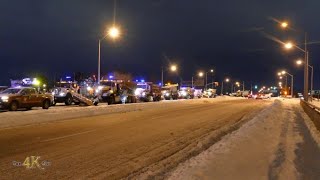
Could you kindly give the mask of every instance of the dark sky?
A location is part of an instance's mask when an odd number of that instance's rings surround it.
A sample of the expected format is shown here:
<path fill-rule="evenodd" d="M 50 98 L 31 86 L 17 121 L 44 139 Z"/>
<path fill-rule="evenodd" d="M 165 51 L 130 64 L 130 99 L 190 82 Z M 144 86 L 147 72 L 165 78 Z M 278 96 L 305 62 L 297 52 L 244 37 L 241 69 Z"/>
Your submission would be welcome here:
<path fill-rule="evenodd" d="M 262 35 L 261 30 L 282 39 L 293 39 L 300 44 L 303 39 L 303 32 L 308 31 L 311 41 L 320 40 L 319 22 L 320 12 L 320 0 L 226 0 L 222 1 L 206 0 L 118 0 L 117 4 L 116 23 L 121 26 L 122 36 L 119 41 L 104 40 L 102 44 L 102 72 L 104 73 L 117 69 L 127 71 L 137 75 L 144 75 L 148 79 L 160 81 L 160 67 L 169 64 L 163 57 L 163 53 L 179 65 L 179 74 L 186 80 L 190 80 L 191 76 L 200 70 L 207 70 L 215 66 L 217 81 L 226 76 L 232 77 L 232 79 L 268 85 L 273 85 L 276 81 L 276 71 L 284 68 L 296 76 L 298 88 L 302 86 L 303 69 L 294 65 L 294 59 L 304 55 L 298 51 L 287 52 L 283 50 L 281 45 L 268 39 Z M 98 39 L 103 36 L 105 28 L 113 24 L 114 0 L 1 0 L 0 11 L 0 59 L 1 63 L 0 78 L 0 84 L 6 84 L 10 78 L 18 78 L 37 73 L 43 73 L 53 80 L 54 74 L 71 73 L 77 71 L 97 73 L 97 53 Z M 320 45 L 310 45 L 310 59 L 315 67 L 315 87 L 319 89 L 319 73 Z M 277 24 L 269 18 L 288 19 L 295 29 L 291 31 L 284 32 L 279 29 Z"/>

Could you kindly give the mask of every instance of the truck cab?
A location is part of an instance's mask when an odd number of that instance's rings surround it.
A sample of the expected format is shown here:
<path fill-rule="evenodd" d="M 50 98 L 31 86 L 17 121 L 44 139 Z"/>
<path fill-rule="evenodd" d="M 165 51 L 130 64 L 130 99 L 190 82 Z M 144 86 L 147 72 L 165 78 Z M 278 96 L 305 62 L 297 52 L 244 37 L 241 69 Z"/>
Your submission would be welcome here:
<path fill-rule="evenodd" d="M 135 89 L 135 94 L 138 100 L 146 102 L 159 101 L 161 100 L 161 92 L 160 87 L 156 85 L 151 82 L 143 82 L 141 83 L 137 83 L 136 90 Z"/>
<path fill-rule="evenodd" d="M 172 85 L 167 85 L 161 88 L 162 95 L 165 100 L 177 100 L 179 96 L 178 89 L 178 84 L 174 84 Z"/>
<path fill-rule="evenodd" d="M 56 83 L 52 93 L 54 96 L 54 105 L 57 103 L 65 103 L 66 106 L 73 104 L 71 103 L 79 104 L 80 102 L 73 98 L 72 93 L 74 92 L 78 92 L 79 88 L 79 87 L 77 84 L 77 83 L 70 81 L 61 81 Z"/>

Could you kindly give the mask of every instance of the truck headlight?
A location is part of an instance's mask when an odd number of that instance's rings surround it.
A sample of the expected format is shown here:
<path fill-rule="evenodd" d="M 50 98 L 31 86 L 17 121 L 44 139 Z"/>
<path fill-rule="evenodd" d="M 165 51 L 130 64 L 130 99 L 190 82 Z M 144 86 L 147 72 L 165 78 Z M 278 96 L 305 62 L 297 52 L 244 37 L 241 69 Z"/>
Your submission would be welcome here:
<path fill-rule="evenodd" d="M 140 95 L 140 91 L 137 89 L 136 91 L 135 89 L 135 94 L 136 96 Z"/>
<path fill-rule="evenodd" d="M 181 94 L 183 96 L 187 96 L 187 92 L 186 91 L 182 91 Z"/>
<path fill-rule="evenodd" d="M 2 99 L 1 100 L 4 102 L 8 102 L 9 98 L 8 96 L 4 96 L 0 98 Z"/>

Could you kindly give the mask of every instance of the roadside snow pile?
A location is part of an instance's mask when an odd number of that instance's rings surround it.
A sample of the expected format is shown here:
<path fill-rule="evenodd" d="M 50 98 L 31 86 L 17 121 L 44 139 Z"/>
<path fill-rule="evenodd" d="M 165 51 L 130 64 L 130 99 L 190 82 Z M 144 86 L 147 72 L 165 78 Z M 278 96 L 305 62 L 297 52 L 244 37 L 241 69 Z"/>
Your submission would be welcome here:
<path fill-rule="evenodd" d="M 298 179 L 304 176 L 300 176 L 301 167 L 311 166 L 307 162 L 301 159 L 297 153 L 302 143 L 307 143 L 307 146 L 317 150 L 316 144 L 304 141 L 310 137 L 303 123 L 308 117 L 302 116 L 301 108 L 297 102 L 293 100 L 276 100 L 272 105 L 264 110 L 254 118 L 232 133 L 223 137 L 222 140 L 218 142 L 197 156 L 179 165 L 170 175 L 169 179 L 175 180 L 176 179 L 267 179 Z M 318 173 L 316 171 L 313 175 Z"/>
<path fill-rule="evenodd" d="M 48 110 L 44 110 L 40 108 L 34 108 L 29 111 L 5 112 L 0 113 L 0 128 L 6 128 L 37 123 L 45 123 L 57 120 L 63 120 L 83 117 L 103 115 L 113 113 L 125 113 L 135 111 L 140 111 L 149 109 L 160 108 L 167 108 L 179 106 L 192 105 L 208 103 L 215 103 L 225 101 L 237 100 L 241 100 L 240 98 L 220 97 L 219 98 L 209 99 L 197 99 L 187 100 L 167 101 L 144 103 L 124 104 L 112 105 L 100 104 L 97 106 L 67 106 L 58 106 L 52 107 Z"/>

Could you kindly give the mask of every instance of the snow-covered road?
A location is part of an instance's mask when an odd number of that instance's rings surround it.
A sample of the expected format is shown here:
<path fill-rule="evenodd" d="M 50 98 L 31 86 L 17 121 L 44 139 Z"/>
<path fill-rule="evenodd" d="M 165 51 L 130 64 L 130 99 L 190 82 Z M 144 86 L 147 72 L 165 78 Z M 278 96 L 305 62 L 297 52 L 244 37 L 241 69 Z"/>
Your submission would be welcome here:
<path fill-rule="evenodd" d="M 288 179 L 292 180 L 297 179 L 320 179 L 320 136 L 318 132 L 311 121 L 303 111 L 297 100 L 285 100 L 281 99 L 276 101 L 272 106 L 266 109 L 260 114 L 236 131 L 227 136 L 204 152 L 180 165 L 171 175 L 170 179 L 242 179 L 246 180 L 251 179 Z"/>
<path fill-rule="evenodd" d="M 0 179 L 49 179 L 171 179 L 175 180 L 196 179 L 316 179 L 320 176 L 320 135 L 310 120 L 299 105 L 299 100 L 280 99 L 264 100 L 257 100 L 227 97 L 213 99 L 203 99 L 172 101 L 165 101 L 158 103 L 149 103 L 91 107 L 55 107 L 49 110 L 36 109 L 31 111 L 8 112 L 0 113 Z M 42 160 L 47 160 L 52 164 L 43 170 L 13 166 L 12 161 L 22 161 L 29 156 L 41 156 Z"/>
<path fill-rule="evenodd" d="M 234 98 L 230 100 L 216 98 L 218 99 L 203 99 L 187 101 L 179 101 L 125 105 L 100 107 L 70 108 L 69 110 L 54 108 L 48 111 L 39 110 L 8 113 L 3 114 L 15 116 L 26 117 L 25 121 L 29 122 L 28 126 L 21 125 L 13 127 L 0 129 L 0 169 L 1 179 L 50 179 L 111 179 L 130 178 L 134 179 L 165 178 L 170 171 L 186 160 L 200 153 L 218 141 L 223 136 L 233 131 L 252 118 L 263 109 L 270 105 L 272 101 L 253 100 Z M 51 166 L 47 167 L 43 170 L 35 169 L 25 169 L 25 167 L 17 167 L 12 164 L 13 160 L 23 162 L 27 156 L 41 156 L 42 160 L 47 160 L 51 162 Z M 103 114 L 88 115 L 66 120 L 57 120 L 72 111 L 82 114 L 86 112 L 105 113 Z M 45 113 L 55 113 L 50 121 L 43 123 L 39 121 L 30 124 L 31 117 L 43 118 L 48 117 Z M 118 109 L 116 113 L 107 113 L 111 108 Z M 137 110 L 129 110 L 132 108 Z"/>

